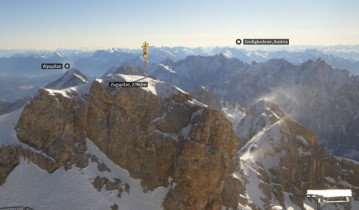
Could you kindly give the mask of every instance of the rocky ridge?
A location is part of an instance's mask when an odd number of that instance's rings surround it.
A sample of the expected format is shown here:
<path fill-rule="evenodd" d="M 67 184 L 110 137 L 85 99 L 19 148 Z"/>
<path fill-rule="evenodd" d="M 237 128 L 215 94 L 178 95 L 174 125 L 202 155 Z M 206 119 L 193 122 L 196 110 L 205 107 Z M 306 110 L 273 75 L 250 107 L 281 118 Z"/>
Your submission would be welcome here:
<path fill-rule="evenodd" d="M 71 165 L 72 161 L 82 157 L 88 161 L 88 157 L 80 153 L 86 150 L 86 138 L 90 139 L 104 153 L 116 164 L 128 170 L 133 177 L 141 179 L 144 190 L 153 190 L 160 186 L 168 186 L 170 178 L 176 185 L 167 195 L 163 203 L 164 209 L 216 209 L 222 205 L 220 194 L 223 187 L 225 175 L 232 170 L 232 156 L 236 149 L 239 142 L 232 130 L 232 126 L 219 111 L 209 109 L 204 105 L 192 99 L 190 95 L 167 83 L 134 75 L 130 76 L 119 75 L 108 75 L 91 83 L 61 90 L 41 89 L 38 94 L 25 108 L 16 126 L 17 135 L 20 140 L 53 158 L 60 165 Z M 108 82 L 113 80 L 120 81 L 145 81 L 149 83 L 149 88 L 108 88 Z M 100 179 L 99 183 L 109 183 Z"/>

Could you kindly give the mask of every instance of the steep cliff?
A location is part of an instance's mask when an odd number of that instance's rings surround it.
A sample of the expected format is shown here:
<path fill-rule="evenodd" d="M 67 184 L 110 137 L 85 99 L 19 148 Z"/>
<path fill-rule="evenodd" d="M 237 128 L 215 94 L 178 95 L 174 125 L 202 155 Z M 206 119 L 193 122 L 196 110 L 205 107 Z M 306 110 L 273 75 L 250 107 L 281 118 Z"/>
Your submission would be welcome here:
<path fill-rule="evenodd" d="M 16 126 L 17 135 L 20 140 L 53 158 L 59 166 L 63 165 L 69 168 L 74 164 L 84 166 L 90 157 L 84 153 L 86 149 L 86 137 L 90 140 L 112 161 L 123 168 L 128 170 L 132 177 L 141 179 L 144 191 L 153 190 L 161 186 L 168 186 L 171 179 L 175 186 L 168 193 L 163 203 L 164 209 L 218 209 L 222 206 L 221 193 L 226 175 L 232 172 L 232 156 L 236 150 L 239 142 L 235 134 L 232 130 L 232 124 L 223 116 L 221 112 L 209 109 L 204 105 L 192 99 L 190 95 L 167 83 L 148 78 L 144 80 L 143 76 L 112 74 L 87 84 L 61 90 L 41 89 L 38 94 L 25 108 Z M 112 81 L 133 81 L 148 82 L 148 87 L 134 88 L 112 88 L 107 84 Z M 99 177 L 95 186 L 102 186 L 106 183 L 112 184 L 120 182 L 109 182 Z"/>

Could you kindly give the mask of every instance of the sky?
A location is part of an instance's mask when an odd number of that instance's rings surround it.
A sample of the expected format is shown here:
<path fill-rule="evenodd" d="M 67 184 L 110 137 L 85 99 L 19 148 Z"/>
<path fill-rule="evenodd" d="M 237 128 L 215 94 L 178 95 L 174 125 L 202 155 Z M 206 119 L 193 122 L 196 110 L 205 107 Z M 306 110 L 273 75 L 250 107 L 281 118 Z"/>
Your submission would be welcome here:
<path fill-rule="evenodd" d="M 151 46 L 177 46 L 196 47 L 225 46 L 236 47 L 235 40 L 247 38 L 290 38 L 290 45 L 320 45 L 359 44 L 359 0 L 265 0 L 261 1 L 243 0 L 223 0 L 219 1 L 209 0 L 184 0 L 176 1 L 160 0 L 156 1 L 88 0 L 0 0 L 0 49 L 74 49 L 85 48 L 90 49 L 119 48 L 139 48 L 145 40 L 149 42 Z"/>

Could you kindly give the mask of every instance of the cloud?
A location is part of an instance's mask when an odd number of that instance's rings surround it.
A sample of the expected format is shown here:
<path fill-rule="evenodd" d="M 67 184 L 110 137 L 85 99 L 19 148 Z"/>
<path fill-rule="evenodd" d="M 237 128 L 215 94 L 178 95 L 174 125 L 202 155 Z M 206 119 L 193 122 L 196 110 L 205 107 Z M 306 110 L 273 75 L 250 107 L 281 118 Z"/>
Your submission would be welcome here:
<path fill-rule="evenodd" d="M 19 89 L 26 90 L 32 89 L 35 87 L 33 85 L 29 85 L 25 86 L 27 85 L 25 85 L 19 86 Z"/>

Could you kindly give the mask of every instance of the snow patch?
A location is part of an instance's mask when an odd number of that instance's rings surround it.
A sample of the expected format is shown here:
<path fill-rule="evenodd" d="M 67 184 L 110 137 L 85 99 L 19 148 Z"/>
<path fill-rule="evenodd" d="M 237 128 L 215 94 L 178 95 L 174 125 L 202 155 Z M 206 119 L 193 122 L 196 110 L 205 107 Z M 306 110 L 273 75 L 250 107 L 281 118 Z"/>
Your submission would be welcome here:
<path fill-rule="evenodd" d="M 173 70 L 168 66 L 163 64 L 159 64 L 159 66 L 163 67 L 163 68 L 171 73 L 177 73 Z"/>
<path fill-rule="evenodd" d="M 134 75 L 113 74 L 108 74 L 102 78 L 103 81 L 108 82 L 110 81 L 115 82 L 146 82 L 148 83 L 148 87 L 139 87 L 155 95 L 159 96 L 163 98 L 169 98 L 173 95 L 182 93 L 183 94 L 187 94 L 187 93 L 179 88 L 168 83 L 150 78 L 145 78 L 144 76 Z"/>
<path fill-rule="evenodd" d="M 302 136 L 297 135 L 296 138 L 296 139 L 300 140 L 303 144 L 308 145 L 309 145 L 308 141 Z"/>
<path fill-rule="evenodd" d="M 336 182 L 333 178 L 326 176 L 325 179 L 329 182 L 333 184 L 337 183 Z"/>
<path fill-rule="evenodd" d="M 165 118 L 167 114 L 167 112 L 166 112 L 160 117 L 158 117 L 151 121 L 151 123 L 157 122 L 160 121 L 164 121 Z"/>
<path fill-rule="evenodd" d="M 190 123 L 180 131 L 179 135 L 181 135 L 185 138 L 183 139 L 187 139 L 190 132 L 192 128 L 192 124 Z"/>
<path fill-rule="evenodd" d="M 151 131 L 162 135 L 163 136 L 168 137 L 166 138 L 170 138 L 176 141 L 178 141 L 178 136 L 173 136 L 167 133 L 162 132 L 158 130 L 155 130 Z"/>

